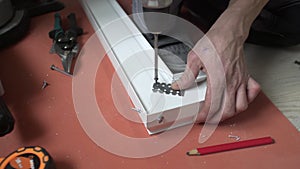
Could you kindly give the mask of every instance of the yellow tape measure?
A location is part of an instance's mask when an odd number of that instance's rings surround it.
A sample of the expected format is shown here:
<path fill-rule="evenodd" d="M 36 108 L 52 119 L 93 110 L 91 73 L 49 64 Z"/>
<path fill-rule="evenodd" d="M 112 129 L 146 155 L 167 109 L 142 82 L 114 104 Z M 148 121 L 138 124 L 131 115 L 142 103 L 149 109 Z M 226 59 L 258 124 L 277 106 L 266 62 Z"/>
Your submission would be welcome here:
<path fill-rule="evenodd" d="M 0 159 L 0 169 L 55 169 L 54 163 L 51 157 L 47 151 L 43 148 L 38 146 L 33 146 L 35 147 L 26 147 L 20 148 L 14 152 L 9 155 L 5 158 Z"/>

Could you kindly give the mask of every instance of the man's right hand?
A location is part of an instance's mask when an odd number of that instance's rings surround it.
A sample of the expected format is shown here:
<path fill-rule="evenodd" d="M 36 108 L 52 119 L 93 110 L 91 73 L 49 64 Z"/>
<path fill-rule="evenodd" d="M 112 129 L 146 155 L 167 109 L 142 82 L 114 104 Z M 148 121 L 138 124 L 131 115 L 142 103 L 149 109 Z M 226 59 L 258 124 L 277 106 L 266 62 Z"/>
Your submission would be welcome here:
<path fill-rule="evenodd" d="M 172 89 L 187 89 L 193 84 L 200 70 L 204 71 L 207 75 L 207 89 L 204 107 L 198 115 L 197 122 L 206 122 L 217 123 L 221 120 L 224 120 L 233 116 L 247 109 L 249 103 L 251 103 L 258 94 L 260 90 L 259 84 L 253 79 L 249 75 L 246 68 L 243 51 L 243 45 L 244 41 L 242 39 L 234 38 L 228 38 L 228 34 L 230 37 L 230 32 L 226 32 L 227 34 L 221 30 L 214 30 L 213 32 L 209 32 L 200 40 L 189 54 L 186 69 L 181 78 L 176 82 L 172 84 Z"/>

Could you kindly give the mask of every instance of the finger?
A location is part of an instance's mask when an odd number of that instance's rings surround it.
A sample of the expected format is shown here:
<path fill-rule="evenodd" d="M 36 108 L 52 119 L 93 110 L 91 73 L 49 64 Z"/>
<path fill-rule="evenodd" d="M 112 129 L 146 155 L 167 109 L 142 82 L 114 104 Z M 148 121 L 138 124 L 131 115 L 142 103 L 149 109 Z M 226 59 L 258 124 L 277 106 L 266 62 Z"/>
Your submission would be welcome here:
<path fill-rule="evenodd" d="M 188 57 L 188 62 L 185 70 L 183 74 L 180 78 L 180 79 L 173 83 L 171 87 L 173 88 L 171 89 L 178 90 L 186 89 L 190 87 L 191 87 L 191 85 L 195 83 L 195 78 L 197 77 L 202 66 L 202 64 L 199 57 L 193 52 L 190 52 L 189 56 Z"/>
<path fill-rule="evenodd" d="M 244 111 L 248 108 L 248 100 L 246 86 L 245 84 L 242 84 L 236 91 L 234 90 L 226 95 L 224 111 L 223 112 L 221 121 L 223 121 L 234 116 L 235 115 Z"/>
<path fill-rule="evenodd" d="M 229 104 L 227 102 L 233 99 L 226 99 L 228 98 L 228 94 L 226 94 L 226 91 L 221 88 L 221 90 L 217 90 L 216 86 L 214 86 L 210 83 L 212 82 L 208 80 L 208 85 L 206 98 L 205 103 L 203 110 L 203 111 L 206 115 L 205 123 L 211 124 L 215 124 L 219 123 L 222 119 L 224 115 L 224 112 L 228 112 L 232 109 Z M 226 104 L 229 105 L 229 106 L 226 106 Z M 234 105 L 233 110 L 235 107 Z M 235 97 L 232 98 L 235 99 Z"/>
<path fill-rule="evenodd" d="M 222 109 L 218 112 L 221 116 L 221 121 L 223 121 L 235 115 L 236 107 L 237 106 L 233 103 L 236 103 L 236 94 L 234 93 L 231 94 L 227 93 L 229 91 L 224 92 L 226 93 L 223 99 L 224 99 L 223 104 L 223 109 Z"/>
<path fill-rule="evenodd" d="M 246 85 L 244 84 L 242 84 L 238 89 L 236 93 L 236 101 L 235 114 L 245 111 L 248 107 L 248 102 Z"/>
<path fill-rule="evenodd" d="M 248 81 L 247 90 L 248 103 L 251 103 L 257 96 L 261 90 L 261 88 L 259 84 L 252 78 L 250 77 Z"/>
<path fill-rule="evenodd" d="M 202 107 L 197 117 L 196 123 L 202 123 L 206 121 L 210 108 L 211 104 L 211 89 L 209 77 L 207 77 L 207 87 L 206 91 L 205 100 L 203 104 L 202 103 Z"/>

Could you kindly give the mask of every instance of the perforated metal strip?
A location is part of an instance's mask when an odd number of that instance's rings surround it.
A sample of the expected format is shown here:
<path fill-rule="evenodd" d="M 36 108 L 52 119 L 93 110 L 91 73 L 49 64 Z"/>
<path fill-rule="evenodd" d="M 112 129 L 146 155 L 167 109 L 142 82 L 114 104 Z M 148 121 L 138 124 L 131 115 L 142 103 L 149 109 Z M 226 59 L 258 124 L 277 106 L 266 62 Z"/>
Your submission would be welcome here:
<path fill-rule="evenodd" d="M 171 84 L 162 83 L 156 82 L 158 83 L 154 83 L 153 86 L 153 92 L 157 92 L 162 93 L 175 95 L 182 96 L 184 96 L 184 91 L 182 90 L 174 90 L 171 88 Z"/>

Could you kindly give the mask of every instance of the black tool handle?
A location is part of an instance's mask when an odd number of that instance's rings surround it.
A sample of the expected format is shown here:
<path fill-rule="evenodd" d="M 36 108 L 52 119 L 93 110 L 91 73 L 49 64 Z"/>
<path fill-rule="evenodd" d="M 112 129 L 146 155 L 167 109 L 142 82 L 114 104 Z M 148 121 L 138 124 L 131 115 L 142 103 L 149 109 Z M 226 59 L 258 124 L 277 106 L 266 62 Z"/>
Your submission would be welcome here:
<path fill-rule="evenodd" d="M 62 20 L 60 14 L 58 13 L 57 12 L 54 16 L 54 29 L 49 32 L 49 37 L 52 39 L 56 40 L 60 37 L 63 36 L 64 32 L 61 23 L 62 25 Z"/>
<path fill-rule="evenodd" d="M 75 38 L 76 40 L 77 36 L 79 36 L 83 34 L 83 29 L 81 28 L 77 25 L 76 16 L 74 13 L 72 13 L 67 16 L 67 17 L 69 21 L 70 27 L 71 28 L 67 31 L 67 35 L 69 38 Z M 71 40 L 73 39 L 69 39 Z"/>
<path fill-rule="evenodd" d="M 0 95 L 0 137 L 1 137 L 9 133 L 13 130 L 14 126 L 14 119 L 7 106 L 4 101 L 2 97 Z"/>

